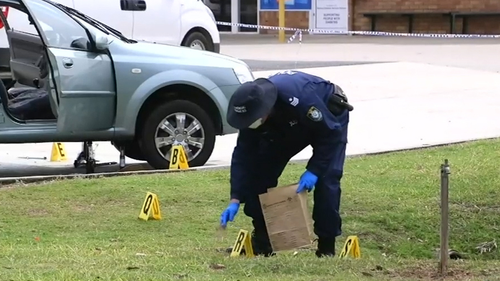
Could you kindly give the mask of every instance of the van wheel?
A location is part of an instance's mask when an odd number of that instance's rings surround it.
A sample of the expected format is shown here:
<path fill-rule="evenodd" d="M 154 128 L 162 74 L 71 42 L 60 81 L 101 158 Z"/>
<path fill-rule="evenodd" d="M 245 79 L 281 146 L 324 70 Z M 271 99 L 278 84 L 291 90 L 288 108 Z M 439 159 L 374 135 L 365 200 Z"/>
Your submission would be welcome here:
<path fill-rule="evenodd" d="M 146 160 L 142 152 L 138 142 L 134 140 L 129 140 L 131 141 L 116 141 L 112 142 L 113 146 L 119 151 L 119 146 L 124 146 L 125 156 L 132 159 L 142 161 Z"/>
<path fill-rule="evenodd" d="M 210 51 L 214 51 L 214 48 L 212 42 L 201 33 L 199 32 L 193 32 L 189 34 L 188 35 L 184 42 L 184 46 L 189 47 L 195 49 Z"/>
<path fill-rule="evenodd" d="M 173 145 L 182 145 L 186 154 L 189 166 L 191 167 L 202 166 L 207 162 L 213 151 L 216 137 L 214 125 L 209 115 L 200 107 L 196 104 L 185 100 L 177 100 L 173 101 L 169 101 L 153 109 L 144 121 L 140 136 L 140 142 L 143 154 L 147 162 L 156 169 L 168 169 L 170 161 L 170 151 Z"/>

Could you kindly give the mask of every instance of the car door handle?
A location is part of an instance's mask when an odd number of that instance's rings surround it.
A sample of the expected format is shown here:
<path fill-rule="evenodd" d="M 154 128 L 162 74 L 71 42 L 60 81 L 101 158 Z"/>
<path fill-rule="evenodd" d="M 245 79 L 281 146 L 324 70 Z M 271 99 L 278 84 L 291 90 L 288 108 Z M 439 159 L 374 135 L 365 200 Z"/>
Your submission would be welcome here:
<path fill-rule="evenodd" d="M 62 61 L 64 67 L 67 68 L 71 68 L 73 65 L 73 60 L 72 60 L 68 58 L 64 58 Z"/>

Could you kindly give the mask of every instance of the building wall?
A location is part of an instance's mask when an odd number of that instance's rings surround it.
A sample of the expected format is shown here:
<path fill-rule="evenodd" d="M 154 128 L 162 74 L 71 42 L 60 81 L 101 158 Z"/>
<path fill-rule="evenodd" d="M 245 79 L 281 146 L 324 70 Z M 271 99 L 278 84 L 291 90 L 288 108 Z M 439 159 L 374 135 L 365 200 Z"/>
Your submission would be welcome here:
<path fill-rule="evenodd" d="M 285 26 L 289 28 L 294 28 L 309 29 L 309 11 L 285 11 Z M 260 11 L 260 25 L 271 26 L 279 26 L 279 22 L 278 11 Z M 276 34 L 279 32 L 276 30 L 272 30 L 260 29 L 260 34 Z M 293 34 L 295 31 L 285 31 L 285 34 Z"/>
<path fill-rule="evenodd" d="M 362 15 L 362 13 L 383 11 L 461 11 L 500 12 L 500 0 L 387 0 L 349 0 L 350 17 L 349 24 L 350 30 L 361 31 L 371 31 L 370 19 Z M 413 32 L 424 33 L 450 33 L 450 18 L 439 15 L 419 15 L 414 18 Z M 500 16 L 482 16 L 468 18 L 469 24 L 468 33 L 473 34 L 500 34 Z M 378 18 L 376 27 L 377 31 L 396 32 L 408 32 L 408 18 L 400 16 L 384 16 Z M 309 11 L 286 11 L 285 18 L 285 27 L 309 29 Z M 279 26 L 278 15 L 278 11 L 260 11 L 260 25 Z M 462 27 L 462 19 L 456 19 L 456 33 L 461 33 Z M 260 34 L 276 34 L 277 30 L 264 30 L 260 29 Z M 286 31 L 287 35 L 294 32 Z"/>
<path fill-rule="evenodd" d="M 463 12 L 468 11 L 481 12 L 496 11 L 500 12 L 500 0 L 418 0 L 414 1 L 400 0 L 350 0 L 353 4 L 354 10 L 350 10 L 354 21 L 353 29 L 357 31 L 369 31 L 371 28 L 369 18 L 363 17 L 362 13 L 380 11 L 456 11 Z M 427 33 L 449 33 L 449 17 L 445 17 L 436 15 L 430 16 L 416 16 L 414 19 L 414 32 Z M 500 34 L 500 16 L 494 16 L 482 17 L 472 17 L 468 19 L 469 23 L 468 33 L 475 34 Z M 400 16 L 385 16 L 377 19 L 377 31 L 400 32 L 407 32 L 408 19 Z M 456 33 L 461 32 L 462 24 L 462 19 L 456 19 Z"/>

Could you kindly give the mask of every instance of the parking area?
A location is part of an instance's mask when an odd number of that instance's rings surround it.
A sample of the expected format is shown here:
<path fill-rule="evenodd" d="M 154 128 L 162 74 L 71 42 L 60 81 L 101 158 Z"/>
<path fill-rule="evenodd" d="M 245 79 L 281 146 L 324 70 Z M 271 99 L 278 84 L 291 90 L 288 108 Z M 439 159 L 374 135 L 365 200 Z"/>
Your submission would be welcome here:
<path fill-rule="evenodd" d="M 250 36 L 222 37 L 221 53 L 242 59 L 248 63 L 256 77 L 264 77 L 278 70 L 297 69 L 324 77 L 342 86 L 355 108 L 352 114 L 347 155 L 386 151 L 500 136 L 500 130 L 494 121 L 499 119 L 500 92 L 500 58 L 497 54 L 500 41 L 492 39 L 439 39 L 417 38 L 345 37 L 314 37 L 304 36 L 303 43 L 277 44 L 277 39 L 272 36 L 255 37 Z M 48 174 L 67 174 L 81 171 L 73 168 L 73 161 L 81 150 L 81 143 L 65 143 L 68 161 L 50 163 L 51 143 L 37 144 L 18 144 L 0 145 L 0 177 L 6 177 Z M 229 163 L 237 134 L 217 137 L 214 151 L 207 165 L 225 165 Z M 109 142 L 96 142 L 96 159 L 103 162 L 118 161 L 119 153 Z M 311 148 L 307 148 L 293 159 L 307 159 L 311 154 Z M 97 171 L 118 171 L 118 165 L 107 167 L 98 167 Z M 127 163 L 148 168 L 139 161 L 127 159 Z"/>

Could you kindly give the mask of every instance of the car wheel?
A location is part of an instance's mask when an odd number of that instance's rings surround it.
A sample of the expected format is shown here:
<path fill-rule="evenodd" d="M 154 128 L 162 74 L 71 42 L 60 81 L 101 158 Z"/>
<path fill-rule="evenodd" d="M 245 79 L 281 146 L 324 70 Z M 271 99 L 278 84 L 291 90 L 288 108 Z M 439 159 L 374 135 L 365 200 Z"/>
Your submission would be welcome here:
<path fill-rule="evenodd" d="M 124 146 L 124 148 L 125 156 L 132 159 L 140 161 L 145 161 L 144 155 L 142 152 L 138 142 L 134 140 L 130 140 L 132 141 L 120 141 L 112 142 L 113 146 L 119 151 L 119 146 Z"/>
<path fill-rule="evenodd" d="M 211 51 L 215 51 L 213 45 L 208 38 L 205 37 L 202 33 L 198 32 L 193 32 L 188 35 L 188 36 L 185 41 L 184 46 L 189 47 L 195 49 Z"/>
<path fill-rule="evenodd" d="M 182 145 L 186 154 L 189 166 L 191 167 L 202 166 L 207 162 L 213 151 L 216 137 L 214 125 L 208 114 L 200 107 L 196 104 L 189 101 L 181 100 L 169 101 L 153 109 L 146 118 L 143 124 L 143 128 L 140 134 L 141 147 L 146 161 L 153 167 L 157 169 L 168 169 L 170 161 L 170 152 L 173 145 Z"/>

